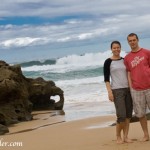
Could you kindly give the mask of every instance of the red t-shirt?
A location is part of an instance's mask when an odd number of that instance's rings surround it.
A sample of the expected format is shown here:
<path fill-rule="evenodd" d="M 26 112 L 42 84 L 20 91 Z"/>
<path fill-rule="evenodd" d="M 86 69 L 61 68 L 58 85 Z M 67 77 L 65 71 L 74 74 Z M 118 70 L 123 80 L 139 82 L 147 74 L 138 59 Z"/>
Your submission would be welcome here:
<path fill-rule="evenodd" d="M 143 90 L 150 89 L 150 50 L 148 50 L 141 48 L 139 51 L 135 52 L 131 52 L 125 56 L 124 60 L 125 66 L 126 64 L 127 71 L 129 71 L 130 72 L 132 84 L 132 88 L 138 90 Z"/>

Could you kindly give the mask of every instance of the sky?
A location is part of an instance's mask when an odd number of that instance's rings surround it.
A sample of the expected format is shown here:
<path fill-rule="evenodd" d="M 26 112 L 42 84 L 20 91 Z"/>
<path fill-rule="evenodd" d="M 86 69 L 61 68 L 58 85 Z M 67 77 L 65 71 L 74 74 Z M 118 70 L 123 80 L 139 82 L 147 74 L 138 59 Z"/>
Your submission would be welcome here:
<path fill-rule="evenodd" d="M 127 35 L 132 32 L 137 33 L 140 39 L 141 47 L 150 48 L 150 0 L 138 0 L 134 1 L 128 0 L 6 0 L 1 0 L 0 9 L 0 60 L 3 60 L 9 63 L 36 60 L 41 60 L 53 58 L 62 57 L 66 55 L 77 54 L 91 53 L 110 50 L 110 42 L 114 40 L 119 40 L 122 44 L 122 49 L 126 51 L 130 50 L 126 40 Z"/>

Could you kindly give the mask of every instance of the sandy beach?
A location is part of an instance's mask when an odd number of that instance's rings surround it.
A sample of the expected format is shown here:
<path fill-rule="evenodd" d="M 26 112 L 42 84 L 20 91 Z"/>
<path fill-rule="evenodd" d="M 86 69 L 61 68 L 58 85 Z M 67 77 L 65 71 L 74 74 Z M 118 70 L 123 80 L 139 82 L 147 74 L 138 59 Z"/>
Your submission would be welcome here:
<path fill-rule="evenodd" d="M 57 115 L 53 112 L 47 111 L 42 111 L 40 112 L 34 112 L 34 120 L 32 121 L 19 123 L 9 127 L 10 132 L 8 134 L 0 136 L 0 146 L 2 150 L 12 150 L 13 148 L 16 150 L 42 150 L 40 149 L 49 150 L 136 150 L 149 150 L 150 146 L 150 141 L 146 142 L 142 142 L 138 141 L 143 135 L 139 122 L 135 123 L 131 123 L 129 136 L 134 142 L 132 143 L 116 144 L 115 130 L 115 126 L 109 126 L 115 122 L 115 116 L 111 115 L 107 116 L 102 116 L 94 117 L 83 119 L 71 121 L 65 121 L 65 115 Z M 150 129 L 150 122 L 148 122 L 149 131 Z M 21 143 L 19 147 L 16 142 Z"/>

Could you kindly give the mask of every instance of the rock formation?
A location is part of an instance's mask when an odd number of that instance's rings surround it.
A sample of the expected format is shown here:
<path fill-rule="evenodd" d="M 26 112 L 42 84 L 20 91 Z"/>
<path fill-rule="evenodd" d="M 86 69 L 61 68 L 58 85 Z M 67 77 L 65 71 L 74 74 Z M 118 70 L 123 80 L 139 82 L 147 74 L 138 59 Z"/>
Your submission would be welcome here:
<path fill-rule="evenodd" d="M 28 79 L 29 83 L 30 83 L 29 90 L 29 99 L 32 103 L 33 105 L 33 109 L 36 110 L 50 109 L 53 110 L 62 110 L 64 102 L 64 100 L 63 91 L 58 87 L 54 85 L 56 84 L 52 81 L 46 81 L 42 78 L 38 77 L 40 78 L 34 79 Z M 51 99 L 51 96 L 57 96 L 55 95 L 59 95 L 60 99 L 58 102 L 55 102 L 55 100 Z"/>
<path fill-rule="evenodd" d="M 135 115 L 133 115 L 130 121 L 130 123 L 138 122 L 139 121 L 139 117 L 138 119 Z M 150 113 L 149 111 L 146 115 L 148 121 L 149 119 L 150 121 Z M 116 121 L 115 123 L 111 124 L 111 126 L 115 126 L 116 125 Z"/>
<path fill-rule="evenodd" d="M 4 127 L 0 129 L 0 134 L 7 132 L 8 132 L 7 127 L 8 125 L 22 121 L 27 121 L 32 120 L 32 116 L 31 114 L 32 110 L 41 110 L 45 109 L 58 110 L 62 110 L 63 108 L 64 102 L 64 98 L 63 91 L 58 87 L 57 87 L 53 81 L 46 81 L 42 78 L 40 77 L 36 79 L 26 78 L 22 73 L 20 65 L 12 65 L 12 66 L 3 61 L 0 61 L 0 126 Z M 51 99 L 51 96 L 56 96 L 57 94 L 60 98 L 60 99 L 57 103 L 56 101 Z"/>

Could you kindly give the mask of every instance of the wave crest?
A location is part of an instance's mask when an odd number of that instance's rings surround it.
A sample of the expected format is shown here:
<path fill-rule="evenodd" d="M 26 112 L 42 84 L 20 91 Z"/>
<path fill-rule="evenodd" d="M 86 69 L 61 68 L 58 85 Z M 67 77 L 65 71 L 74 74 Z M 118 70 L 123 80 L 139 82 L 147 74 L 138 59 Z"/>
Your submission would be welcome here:
<path fill-rule="evenodd" d="M 110 51 L 95 53 L 87 53 L 83 55 L 70 55 L 60 58 L 59 58 L 56 60 L 46 60 L 42 62 L 38 61 L 34 61 L 23 64 L 21 64 L 23 68 L 21 69 L 24 71 L 45 71 L 55 73 L 64 73 L 72 71 L 84 70 L 93 68 L 97 68 L 103 66 L 103 64 L 106 58 L 111 57 L 111 51 L 109 50 Z M 125 57 L 124 56 L 127 54 L 123 51 L 121 56 Z"/>

